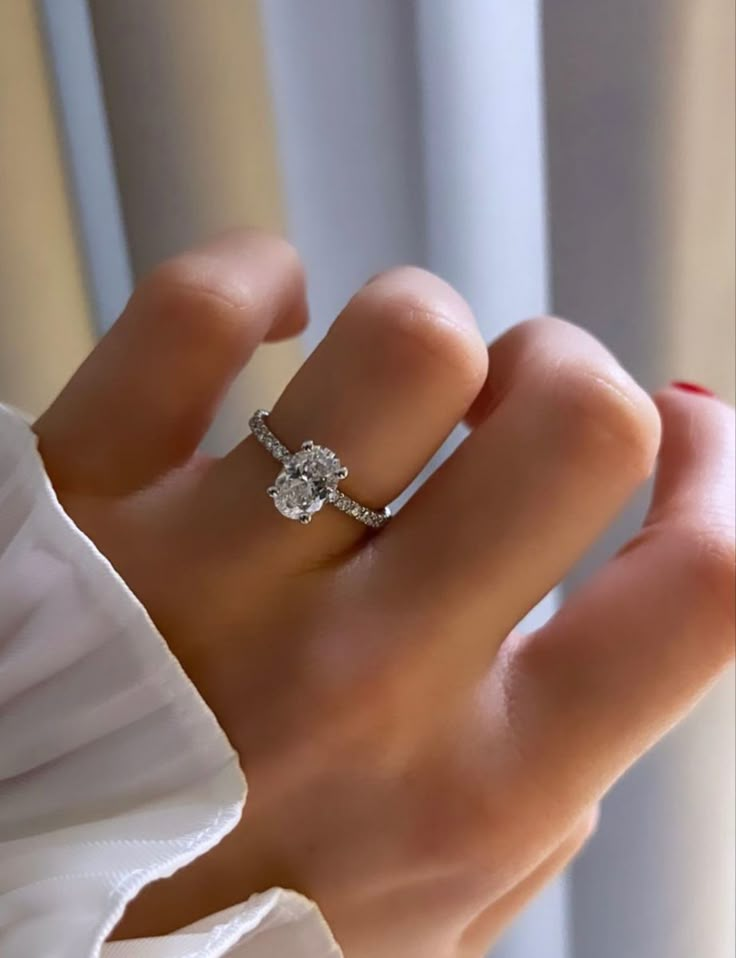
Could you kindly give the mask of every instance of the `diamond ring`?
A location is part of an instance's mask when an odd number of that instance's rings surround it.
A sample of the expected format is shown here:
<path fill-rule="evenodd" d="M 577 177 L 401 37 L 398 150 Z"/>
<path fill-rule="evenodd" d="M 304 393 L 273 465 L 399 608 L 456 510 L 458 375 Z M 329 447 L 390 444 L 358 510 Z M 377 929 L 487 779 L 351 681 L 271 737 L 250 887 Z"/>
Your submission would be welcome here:
<path fill-rule="evenodd" d="M 249 420 L 249 426 L 253 435 L 275 459 L 283 466 L 275 482 L 267 491 L 278 511 L 287 518 L 308 524 L 314 515 L 327 503 L 366 525 L 377 529 L 383 527 L 392 516 L 389 507 L 377 510 L 364 506 L 341 491 L 337 484 L 348 476 L 348 471 L 333 451 L 310 440 L 303 442 L 299 451 L 292 453 L 273 433 L 267 424 L 268 410 L 257 410 Z"/>

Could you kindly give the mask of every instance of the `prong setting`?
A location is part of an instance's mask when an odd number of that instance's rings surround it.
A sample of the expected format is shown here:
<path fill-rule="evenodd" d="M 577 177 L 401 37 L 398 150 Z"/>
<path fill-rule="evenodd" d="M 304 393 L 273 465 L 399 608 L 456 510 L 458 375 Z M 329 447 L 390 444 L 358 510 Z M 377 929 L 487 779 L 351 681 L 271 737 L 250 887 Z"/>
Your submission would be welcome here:
<path fill-rule="evenodd" d="M 374 529 L 380 529 L 390 520 L 390 508 L 374 509 L 363 505 L 346 494 L 338 487 L 338 483 L 347 477 L 349 473 L 332 450 L 308 440 L 304 441 L 297 452 L 293 452 L 274 435 L 267 424 L 268 414 L 267 410 L 258 410 L 250 419 L 249 424 L 254 438 L 283 466 L 274 484 L 267 487 L 267 494 L 272 500 L 276 509 L 285 517 L 305 525 L 310 523 L 313 515 L 327 503 L 360 522 Z"/>

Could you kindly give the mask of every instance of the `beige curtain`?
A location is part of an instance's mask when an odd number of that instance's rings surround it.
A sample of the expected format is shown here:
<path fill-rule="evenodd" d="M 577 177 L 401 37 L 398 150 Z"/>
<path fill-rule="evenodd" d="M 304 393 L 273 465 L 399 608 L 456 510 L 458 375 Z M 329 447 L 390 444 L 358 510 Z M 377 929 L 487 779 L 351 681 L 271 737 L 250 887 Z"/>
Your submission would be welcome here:
<path fill-rule="evenodd" d="M 0 5 L 0 393 L 3 399 L 33 411 L 40 411 L 88 351 L 93 341 L 93 326 L 85 284 L 85 274 L 76 235 L 75 213 L 66 186 L 63 155 L 54 109 L 54 97 L 34 5 L 26 0 L 8 0 Z"/>
<path fill-rule="evenodd" d="M 278 231 L 284 230 L 276 147 L 262 46 L 258 6 L 253 0 L 218 0 L 210 5 L 194 0 L 106 0 L 89 4 L 130 260 L 137 277 L 162 259 L 222 229 L 241 224 Z M 52 73 L 49 67 L 41 5 L 28 0 L 5 0 L 0 6 L 0 299 L 0 389 L 5 400 L 39 412 L 91 347 L 104 319 L 93 315 L 77 213 L 72 194 Z M 208 441 L 213 449 L 224 449 L 243 436 L 246 409 L 271 404 L 300 360 L 301 349 L 294 343 L 264 347 L 244 378 L 238 380 Z"/>

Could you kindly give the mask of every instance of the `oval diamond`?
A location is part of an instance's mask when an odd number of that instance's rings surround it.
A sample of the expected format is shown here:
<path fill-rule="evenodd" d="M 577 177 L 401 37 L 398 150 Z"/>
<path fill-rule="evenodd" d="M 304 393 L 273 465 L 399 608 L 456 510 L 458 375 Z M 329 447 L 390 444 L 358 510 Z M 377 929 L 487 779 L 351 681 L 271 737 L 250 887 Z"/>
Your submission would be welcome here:
<path fill-rule="evenodd" d="M 343 473 L 342 465 L 336 455 L 329 449 L 315 445 L 305 444 L 305 447 L 290 457 L 277 477 L 272 494 L 274 504 L 280 513 L 288 518 L 306 523 L 336 492 L 338 483 Z"/>

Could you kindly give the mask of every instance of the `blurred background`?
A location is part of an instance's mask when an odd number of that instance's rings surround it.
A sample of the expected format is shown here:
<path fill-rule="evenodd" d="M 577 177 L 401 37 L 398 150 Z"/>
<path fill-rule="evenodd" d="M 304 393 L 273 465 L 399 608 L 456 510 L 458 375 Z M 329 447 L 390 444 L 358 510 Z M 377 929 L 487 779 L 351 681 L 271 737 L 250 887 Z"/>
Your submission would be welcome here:
<path fill-rule="evenodd" d="M 313 322 L 302 342 L 265 347 L 234 389 L 208 442 L 222 450 L 241 437 L 251 408 L 268 405 L 356 286 L 382 268 L 401 262 L 428 266 L 456 285 L 469 300 L 489 340 L 522 317 L 550 309 L 594 331 L 649 389 L 678 378 L 703 382 L 728 400 L 734 398 L 734 4 L 726 0 L 278 0 L 0 0 L 0 398 L 40 412 L 122 307 L 135 280 L 157 261 L 224 227 L 248 224 L 288 233 L 307 266 Z M 734 951 L 734 695 L 731 675 L 704 700 L 693 715 L 623 780 L 606 799 L 601 829 L 578 863 L 534 904 L 493 952 L 494 958 L 732 958 Z M 638 502 L 570 580 L 586 575 L 633 529 L 643 504 Z M 537 619 L 561 598 L 553 594 Z"/>

